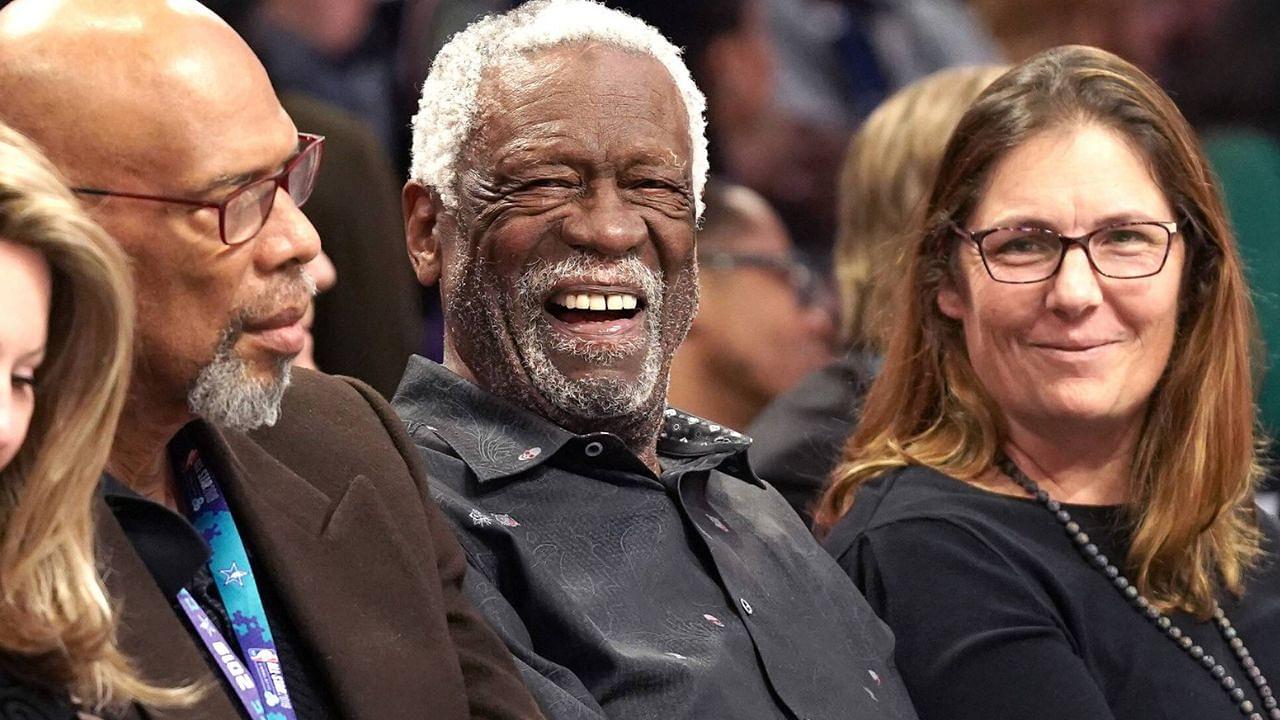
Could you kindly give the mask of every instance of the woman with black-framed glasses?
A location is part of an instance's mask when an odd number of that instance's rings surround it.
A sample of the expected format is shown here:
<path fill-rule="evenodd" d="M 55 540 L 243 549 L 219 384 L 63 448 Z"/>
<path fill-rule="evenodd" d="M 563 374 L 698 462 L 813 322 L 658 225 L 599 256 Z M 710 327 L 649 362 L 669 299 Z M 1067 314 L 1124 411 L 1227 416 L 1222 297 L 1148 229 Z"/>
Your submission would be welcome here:
<path fill-rule="evenodd" d="M 1091 48 L 1063 47 L 1040 54 L 997 79 L 970 107 L 949 142 L 908 259 L 893 339 L 854 436 L 816 515 L 828 547 L 896 634 L 898 665 L 922 719 L 1280 718 L 1267 672 L 1280 672 L 1280 525 L 1254 505 L 1253 490 L 1260 473 L 1255 453 L 1251 355 L 1255 326 L 1241 265 L 1216 188 L 1191 129 L 1152 79 L 1113 55 Z"/>

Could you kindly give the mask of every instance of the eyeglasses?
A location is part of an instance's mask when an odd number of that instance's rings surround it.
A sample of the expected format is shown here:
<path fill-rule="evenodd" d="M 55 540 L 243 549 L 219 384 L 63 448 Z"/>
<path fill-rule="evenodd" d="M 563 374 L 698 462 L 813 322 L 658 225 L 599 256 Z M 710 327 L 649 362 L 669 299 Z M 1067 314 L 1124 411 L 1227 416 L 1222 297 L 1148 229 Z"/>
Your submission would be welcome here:
<path fill-rule="evenodd" d="M 798 299 L 802 305 L 809 306 L 817 304 L 822 297 L 824 287 L 819 277 L 802 261 L 794 256 L 757 253 L 740 253 L 725 251 L 699 252 L 699 264 L 705 268 L 728 270 L 743 267 L 755 267 L 778 274 L 785 279 L 795 292 Z"/>
<path fill-rule="evenodd" d="M 170 203 L 218 210 L 220 238 L 227 245 L 241 244 L 255 237 L 265 223 L 273 208 L 277 187 L 287 192 L 296 206 L 302 207 L 312 194 L 321 160 L 324 137 L 317 135 L 298 133 L 299 150 L 285 165 L 280 172 L 270 176 L 252 180 L 236 188 L 220 201 L 216 202 L 79 187 L 71 188 L 73 192 L 86 195 L 118 197 L 139 200 Z"/>
<path fill-rule="evenodd" d="M 990 277 L 997 282 L 1019 284 L 1040 282 L 1049 279 L 1057 273 L 1070 246 L 1078 245 L 1083 249 L 1092 269 L 1102 276 L 1118 279 L 1137 279 L 1158 274 L 1165 265 L 1174 234 L 1178 232 L 1178 222 L 1142 221 L 1110 225 L 1080 236 L 1064 236 L 1046 228 L 1030 227 L 1000 227 L 971 232 L 952 222 L 951 226 L 958 234 L 974 242 Z"/>

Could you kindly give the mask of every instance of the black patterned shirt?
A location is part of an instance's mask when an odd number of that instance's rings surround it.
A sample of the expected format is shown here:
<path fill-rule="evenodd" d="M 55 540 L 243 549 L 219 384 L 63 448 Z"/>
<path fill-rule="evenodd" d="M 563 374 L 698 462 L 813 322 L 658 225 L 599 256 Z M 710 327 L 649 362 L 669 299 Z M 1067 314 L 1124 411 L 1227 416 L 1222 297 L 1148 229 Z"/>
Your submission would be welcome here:
<path fill-rule="evenodd" d="M 668 410 L 657 450 L 662 472 L 656 475 L 614 435 L 603 432 L 576 435 L 480 389 L 437 364 L 414 357 L 393 402 L 426 461 L 435 498 L 454 524 L 472 567 L 466 582 L 468 593 L 513 652 L 529 686 L 549 718 L 697 719 L 880 719 L 916 717 L 893 663 L 893 636 L 780 495 L 753 474 L 746 460 L 747 437 L 675 410 Z"/>

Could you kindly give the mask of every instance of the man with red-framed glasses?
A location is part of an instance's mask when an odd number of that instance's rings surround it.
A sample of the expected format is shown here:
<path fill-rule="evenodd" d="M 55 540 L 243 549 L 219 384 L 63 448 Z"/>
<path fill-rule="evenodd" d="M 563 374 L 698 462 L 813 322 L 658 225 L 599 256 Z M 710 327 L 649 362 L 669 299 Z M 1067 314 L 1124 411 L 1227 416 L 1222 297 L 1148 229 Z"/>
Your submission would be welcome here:
<path fill-rule="evenodd" d="M 121 643 L 148 680 L 171 685 L 202 683 L 209 689 L 193 706 L 166 711 L 166 716 L 231 719 L 539 717 L 504 648 L 461 594 L 464 558 L 444 519 L 429 501 L 420 463 L 391 409 L 367 385 L 289 368 L 305 339 L 302 318 L 315 286 L 303 267 L 319 253 L 319 239 L 300 209 L 311 193 L 323 147 L 322 138 L 297 132 L 251 50 L 217 17 L 191 0 L 69 0 L 19 0 L 0 13 L 0 118 L 40 143 L 100 223 L 119 241 L 132 260 L 138 310 L 135 374 L 104 479 L 99 534 L 107 588 L 122 611 Z"/>

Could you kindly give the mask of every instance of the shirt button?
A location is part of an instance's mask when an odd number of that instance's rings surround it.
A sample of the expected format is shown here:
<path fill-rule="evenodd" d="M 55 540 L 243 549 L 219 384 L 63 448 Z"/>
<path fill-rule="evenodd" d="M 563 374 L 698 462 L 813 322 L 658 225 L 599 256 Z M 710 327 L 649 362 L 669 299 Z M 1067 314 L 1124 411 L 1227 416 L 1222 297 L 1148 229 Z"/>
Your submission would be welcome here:
<path fill-rule="evenodd" d="M 751 605 L 745 598 L 741 598 L 740 601 L 742 608 L 747 615 L 752 615 L 754 611 Z"/>
<path fill-rule="evenodd" d="M 593 458 L 599 456 L 603 451 L 603 446 L 600 442 L 592 441 L 585 446 L 584 453 L 587 457 L 591 457 Z"/>

